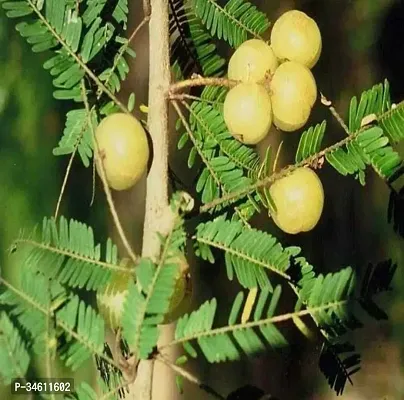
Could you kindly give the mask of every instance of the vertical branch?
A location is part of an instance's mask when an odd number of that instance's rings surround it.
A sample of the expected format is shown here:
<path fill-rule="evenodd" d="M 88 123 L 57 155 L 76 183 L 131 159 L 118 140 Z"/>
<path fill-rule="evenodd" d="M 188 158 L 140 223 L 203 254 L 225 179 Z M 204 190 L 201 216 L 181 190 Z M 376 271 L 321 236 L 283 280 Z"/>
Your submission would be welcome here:
<path fill-rule="evenodd" d="M 152 141 L 153 151 L 153 161 L 147 179 L 146 204 L 143 239 L 142 256 L 155 259 L 159 256 L 160 248 L 160 242 L 157 233 L 168 233 L 173 222 L 168 202 L 168 105 L 167 96 L 170 84 L 169 45 L 169 27 L 168 0 L 154 0 L 148 1 L 144 0 L 145 13 L 151 11 L 149 25 L 149 99 L 148 126 Z M 152 360 L 144 360 L 139 363 L 136 380 L 130 388 L 130 393 L 128 397 L 137 400 L 152 400 L 152 381 L 154 364 Z"/>
<path fill-rule="evenodd" d="M 168 107 L 167 94 L 170 86 L 169 49 L 168 0 L 151 0 L 151 16 L 149 24 L 149 39 L 150 43 L 149 66 L 149 98 L 148 127 L 151 135 L 153 146 L 153 161 L 148 175 L 147 182 L 146 204 L 142 256 L 154 258 L 158 256 L 160 245 L 156 232 L 164 233 L 169 231 L 172 221 L 168 206 Z"/>

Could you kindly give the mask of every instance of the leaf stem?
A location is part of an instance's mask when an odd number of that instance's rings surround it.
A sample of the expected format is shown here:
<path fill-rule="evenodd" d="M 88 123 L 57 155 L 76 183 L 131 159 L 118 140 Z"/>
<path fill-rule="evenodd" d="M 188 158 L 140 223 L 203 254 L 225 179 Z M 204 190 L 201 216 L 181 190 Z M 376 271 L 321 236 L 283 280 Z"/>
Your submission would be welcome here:
<path fill-rule="evenodd" d="M 351 134 L 348 127 L 343 119 L 337 111 L 332 105 L 331 101 L 330 101 L 321 93 L 320 92 L 321 98 L 321 103 L 328 108 L 331 113 L 340 125 L 344 130 L 347 135 Z"/>
<path fill-rule="evenodd" d="M 35 3 L 31 0 L 26 0 L 34 12 L 46 27 L 58 41 L 66 50 L 69 55 L 76 61 L 85 72 L 104 93 L 112 100 L 117 104 L 122 111 L 128 113 L 127 107 L 123 103 L 119 101 L 117 97 L 103 84 L 95 74 L 83 61 L 80 56 L 73 51 L 67 43 L 56 31 L 50 24 L 46 18 L 37 7 Z"/>
<path fill-rule="evenodd" d="M 230 80 L 226 78 L 212 77 L 204 77 L 197 75 L 195 75 L 189 79 L 174 83 L 170 85 L 169 92 L 169 96 L 183 89 L 191 87 L 202 86 L 219 86 L 223 87 L 223 86 L 231 88 L 237 85 L 240 82 L 235 80 Z"/>
<path fill-rule="evenodd" d="M 321 306 L 309 307 L 303 310 L 288 313 L 264 319 L 231 325 L 226 326 L 213 329 L 210 329 L 192 334 L 176 339 L 158 348 L 160 352 L 165 349 L 176 345 L 203 338 L 226 334 L 240 330 L 246 330 L 272 324 L 276 324 L 290 320 L 296 317 L 301 317 L 336 308 L 343 306 L 348 303 L 349 300 L 343 300 L 339 301 L 333 302 Z"/>

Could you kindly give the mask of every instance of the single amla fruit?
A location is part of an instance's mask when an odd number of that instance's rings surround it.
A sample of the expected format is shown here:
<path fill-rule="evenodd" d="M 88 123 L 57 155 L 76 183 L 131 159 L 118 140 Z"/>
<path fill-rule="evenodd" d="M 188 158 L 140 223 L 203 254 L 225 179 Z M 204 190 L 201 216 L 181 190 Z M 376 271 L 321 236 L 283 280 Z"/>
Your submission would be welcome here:
<path fill-rule="evenodd" d="M 268 44 L 261 40 L 256 39 L 252 39 L 246 41 L 238 47 L 230 59 L 228 69 L 228 77 L 229 79 L 252 83 L 252 82 L 257 83 L 262 81 L 266 78 L 268 74 L 273 74 L 278 66 L 278 61 L 272 49 Z"/>
<path fill-rule="evenodd" d="M 175 321 L 190 310 L 192 303 L 192 282 L 190 276 L 190 272 L 189 265 L 186 258 L 181 252 L 176 255 L 172 256 L 172 258 L 167 260 L 166 263 L 172 263 L 179 264 L 180 268 L 178 277 L 177 278 L 173 295 L 170 300 L 169 311 L 166 313 L 163 324 L 168 324 Z"/>
<path fill-rule="evenodd" d="M 295 234 L 312 230 L 317 224 L 322 214 L 324 203 L 324 191 L 321 181 L 317 175 L 312 169 L 305 167 L 301 167 L 275 182 L 270 188 L 270 195 L 276 206 L 276 211 L 272 212 L 272 217 L 276 225 L 283 231 L 289 234 Z"/>
<path fill-rule="evenodd" d="M 283 14 L 275 23 L 272 29 L 271 36 L 271 45 L 276 56 L 281 60 L 285 60 L 296 61 L 310 68 L 316 64 L 320 56 L 322 49 L 322 40 L 320 31 L 316 22 L 304 13 L 297 10 L 291 10 Z"/>
<path fill-rule="evenodd" d="M 317 98 L 317 86 L 313 75 L 308 68 L 296 62 L 289 61 L 280 65 L 276 71 L 271 81 L 270 90 L 273 113 L 274 124 L 281 130 L 289 132 L 299 129 L 306 124 L 311 112 L 311 110 Z"/>
<path fill-rule="evenodd" d="M 103 289 L 98 292 L 96 297 L 98 309 L 100 314 L 104 319 L 106 323 L 111 329 L 115 330 L 119 328 L 124 305 L 128 291 L 129 282 L 134 280 L 134 273 L 129 268 L 135 265 L 127 258 L 123 258 L 120 263 L 120 266 L 128 269 L 128 271 L 118 271 L 112 273 L 109 283 Z"/>
<path fill-rule="evenodd" d="M 113 190 L 125 190 L 131 188 L 140 178 L 146 170 L 149 157 L 149 148 L 146 133 L 140 122 L 133 116 L 122 113 L 115 113 L 105 118 L 98 126 L 95 134 L 101 159 L 102 160 L 108 184 Z M 100 159 L 98 159 L 96 165 L 98 174 L 101 175 L 100 166 Z"/>
<path fill-rule="evenodd" d="M 234 87 L 227 93 L 224 104 L 223 116 L 230 133 L 238 140 L 246 144 L 256 144 L 266 137 L 272 124 L 272 108 L 270 96 L 263 86 L 255 83 L 241 83 Z"/>

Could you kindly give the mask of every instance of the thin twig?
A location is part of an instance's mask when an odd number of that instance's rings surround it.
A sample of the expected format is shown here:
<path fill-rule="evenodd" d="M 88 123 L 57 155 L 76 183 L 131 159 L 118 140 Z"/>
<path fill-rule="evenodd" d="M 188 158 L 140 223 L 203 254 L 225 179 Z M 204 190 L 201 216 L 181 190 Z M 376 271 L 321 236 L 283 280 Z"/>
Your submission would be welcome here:
<path fill-rule="evenodd" d="M 67 185 L 68 177 L 69 177 L 72 166 L 73 161 L 79 144 L 79 141 L 78 141 L 70 157 L 68 165 L 65 173 L 64 178 L 61 189 L 59 195 L 54 215 L 54 218 L 57 219 L 60 207 L 65 190 Z"/>
<path fill-rule="evenodd" d="M 169 93 L 169 97 L 176 92 L 181 90 L 185 88 L 199 86 L 216 86 L 227 87 L 231 88 L 237 85 L 239 82 L 235 80 L 230 80 L 226 78 L 210 77 L 205 77 L 197 76 L 193 78 L 174 83 L 170 86 Z"/>
<path fill-rule="evenodd" d="M 126 43 L 122 45 L 115 60 L 113 65 L 110 70 L 105 81 L 105 85 L 107 86 L 113 74 L 125 52 L 129 46 L 141 29 L 142 27 L 148 23 L 150 19 L 150 15 L 146 15 L 143 19 L 139 24 L 134 30 L 133 32 Z M 98 101 L 101 97 L 102 93 L 103 92 L 101 88 L 98 89 L 97 97 Z"/>
<path fill-rule="evenodd" d="M 344 306 L 348 304 L 350 300 L 342 300 L 322 305 L 310 307 L 303 310 L 291 312 L 262 319 L 256 321 L 252 321 L 216 328 L 185 336 L 178 339 L 175 339 L 168 343 L 159 347 L 160 352 L 168 348 L 194 340 L 199 340 L 203 338 L 212 337 L 216 335 L 225 335 L 236 331 L 252 329 L 271 324 L 277 324 L 291 320 L 296 317 L 311 316 L 314 314 L 331 309 L 336 309 Z"/>
<path fill-rule="evenodd" d="M 219 400 L 225 400 L 227 399 L 216 391 L 216 390 L 200 381 L 200 380 L 189 372 L 179 366 L 174 364 L 167 359 L 163 355 L 159 354 L 154 358 L 158 361 L 164 364 L 178 374 L 188 381 L 198 386 L 202 390 Z"/>
<path fill-rule="evenodd" d="M 223 102 L 221 102 L 210 100 L 204 99 L 200 97 L 187 94 L 188 93 L 176 93 L 174 94 L 170 94 L 169 99 L 170 101 L 174 100 L 183 101 L 186 99 L 196 101 L 205 103 L 210 104 L 222 104 L 223 106 Z"/>
<path fill-rule="evenodd" d="M 332 105 L 331 101 L 330 101 L 321 93 L 320 92 L 321 98 L 321 103 L 327 107 L 330 111 L 331 113 L 338 122 L 340 125 L 344 130 L 347 135 L 350 135 L 351 133 L 349 130 L 348 126 L 346 125 L 344 120 Z"/>
<path fill-rule="evenodd" d="M 93 156 L 92 169 L 92 195 L 90 203 L 90 207 L 92 206 L 95 200 L 95 191 L 96 173 L 96 164 L 95 159 Z"/>
<path fill-rule="evenodd" d="M 129 256 L 134 263 L 137 265 L 138 259 L 132 249 L 121 224 L 120 220 L 115 207 L 110 189 L 107 181 L 106 174 L 102 158 L 100 155 L 97 141 L 95 137 L 94 127 L 92 123 L 91 115 L 91 111 L 88 102 L 85 90 L 85 85 L 82 79 L 82 89 L 84 102 L 87 112 L 90 130 L 92 135 L 93 143 L 96 157 L 100 160 L 99 164 L 100 168 L 99 167 L 100 176 L 110 211 L 116 228 L 118 232 L 120 238 Z"/>

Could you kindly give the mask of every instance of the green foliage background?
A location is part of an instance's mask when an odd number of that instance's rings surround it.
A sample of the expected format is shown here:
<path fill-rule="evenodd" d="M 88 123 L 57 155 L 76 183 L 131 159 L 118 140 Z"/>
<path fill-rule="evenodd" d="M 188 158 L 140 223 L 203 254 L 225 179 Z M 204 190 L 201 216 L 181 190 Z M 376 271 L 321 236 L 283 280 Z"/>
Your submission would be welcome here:
<path fill-rule="evenodd" d="M 52 155 L 52 150 L 58 142 L 63 123 L 60 103 L 52 99 L 52 84 L 48 73 L 42 67 L 42 61 L 19 36 L 15 31 L 14 26 L 4 15 L 0 14 L 0 97 L 0 220 L 0 257 L 1 273 L 4 278 L 17 285 L 19 280 L 20 267 L 19 259 L 8 256 L 11 242 L 19 235 L 22 226 L 30 229 L 38 224 L 38 215 L 53 215 L 66 165 Z M 86 364 L 74 375 L 60 363 L 53 366 L 62 376 L 75 376 L 77 382 L 83 379 L 91 382 L 93 372 Z M 9 388 L 0 386 L 0 398 L 5 399 L 10 397 Z M 37 374 L 43 376 L 43 364 L 40 358 L 36 361 Z M 71 207 L 73 212 L 80 210 L 80 206 Z M 74 191 L 69 195 L 74 199 L 75 195 Z M 11 396 L 11 398 L 18 398 L 21 396 Z"/>

